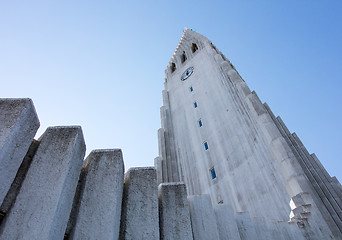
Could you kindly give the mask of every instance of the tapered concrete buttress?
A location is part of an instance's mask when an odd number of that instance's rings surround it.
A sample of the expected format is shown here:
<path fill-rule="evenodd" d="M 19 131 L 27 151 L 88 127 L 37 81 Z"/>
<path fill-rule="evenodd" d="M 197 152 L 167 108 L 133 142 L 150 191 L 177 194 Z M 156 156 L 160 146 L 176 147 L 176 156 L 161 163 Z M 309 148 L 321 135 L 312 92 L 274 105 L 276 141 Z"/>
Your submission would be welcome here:
<path fill-rule="evenodd" d="M 167 240 L 179 239 L 186 240 L 191 240 L 193 239 L 189 209 L 187 198 L 187 194 L 185 184 L 179 182 L 177 183 L 164 183 L 159 185 L 159 208 L 160 230 L 160 239 Z"/>
<path fill-rule="evenodd" d="M 0 184 L 0 205 L 1 205 L 8 191 L 25 156 L 40 125 L 34 106 L 31 99 L 0 99 Z"/>
<path fill-rule="evenodd" d="M 15 202 L 12 208 L 2 223 L 0 231 L 0 239 L 33 239 L 37 240 L 56 239 L 63 239 L 71 209 L 74 195 L 76 188 L 85 152 L 85 145 L 83 135 L 81 128 L 77 127 L 49 127 L 39 140 L 41 141 Z"/>
<path fill-rule="evenodd" d="M 188 200 L 190 208 L 191 221 L 193 233 L 194 240 L 200 240 L 204 239 L 209 240 L 215 240 L 219 239 L 219 235 L 214 212 L 211 202 L 210 196 L 206 194 L 201 195 L 193 195 L 188 197 Z"/>
<path fill-rule="evenodd" d="M 158 202 L 158 191 L 156 169 L 152 167 L 143 167 L 141 168 L 130 168 L 125 175 L 123 196 L 120 231 L 120 240 L 127 239 L 132 240 L 155 239 L 159 239 L 159 225 Z"/>
<path fill-rule="evenodd" d="M 85 172 L 85 177 L 81 179 L 82 183 L 79 183 L 78 188 L 81 187 L 80 192 L 79 199 L 75 199 L 73 208 L 79 209 L 78 211 L 75 217 L 75 224 L 70 235 L 70 239 L 118 239 L 119 237 L 121 210 L 123 188 L 124 174 L 124 166 L 121 149 L 113 149 L 111 150 L 95 150 L 91 152 L 87 158 L 83 169 Z"/>

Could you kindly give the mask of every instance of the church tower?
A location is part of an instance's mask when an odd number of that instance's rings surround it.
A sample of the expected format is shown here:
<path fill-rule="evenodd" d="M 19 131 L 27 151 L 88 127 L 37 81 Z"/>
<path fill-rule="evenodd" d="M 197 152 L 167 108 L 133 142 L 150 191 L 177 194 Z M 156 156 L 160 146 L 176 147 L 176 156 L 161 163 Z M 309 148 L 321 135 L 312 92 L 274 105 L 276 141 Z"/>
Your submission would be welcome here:
<path fill-rule="evenodd" d="M 298 239 L 341 239 L 342 225 L 342 188 L 337 179 L 330 176 L 315 155 L 308 152 L 295 133 L 290 133 L 280 117 L 275 117 L 266 103 L 262 103 L 255 92 L 250 90 L 230 61 L 205 37 L 189 29 L 185 29 L 180 41 L 166 69 L 161 112 L 161 127 L 158 131 L 159 145 L 159 156 L 155 160 L 158 182 L 185 182 L 188 196 L 193 195 L 210 194 L 212 205 L 223 204 L 231 205 L 235 212 L 248 212 L 252 218 L 262 218 L 268 221 L 296 223 L 303 237 Z"/>

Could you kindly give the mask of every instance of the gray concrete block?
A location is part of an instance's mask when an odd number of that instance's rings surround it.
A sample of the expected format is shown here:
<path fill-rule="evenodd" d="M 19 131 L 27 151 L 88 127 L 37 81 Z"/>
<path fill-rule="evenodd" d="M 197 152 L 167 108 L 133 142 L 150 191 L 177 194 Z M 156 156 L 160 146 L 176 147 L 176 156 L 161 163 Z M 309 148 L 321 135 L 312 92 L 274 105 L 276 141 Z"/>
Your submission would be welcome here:
<path fill-rule="evenodd" d="M 121 210 L 123 188 L 124 174 L 124 165 L 122 157 L 122 153 L 120 149 L 114 149 L 110 150 L 95 150 L 90 153 L 86 160 L 84 168 L 86 173 L 83 179 L 84 183 L 79 185 L 83 188 L 78 200 L 78 204 L 74 204 L 73 209 L 75 206 L 78 210 L 75 225 L 72 230 L 70 239 L 118 239 L 119 237 Z"/>
<path fill-rule="evenodd" d="M 26 154 L 40 124 L 32 100 L 28 99 L 0 99 L 0 183 L 0 205 L 1 205 L 9 189 Z"/>
<path fill-rule="evenodd" d="M 222 240 L 226 240 L 224 239 L 231 240 L 240 240 L 240 237 L 238 229 L 236 223 L 233 208 L 229 205 L 226 203 L 222 204 L 217 204 L 214 208 L 216 219 L 219 235 L 219 239 Z"/>
<path fill-rule="evenodd" d="M 210 196 L 206 194 L 201 195 L 197 195 L 189 196 L 188 199 L 190 210 L 191 221 L 193 233 L 194 240 L 206 239 L 207 240 L 215 240 L 219 239 L 218 229 L 216 223 L 215 214 L 211 202 Z"/>
<path fill-rule="evenodd" d="M 81 127 L 49 127 L 40 139 L 41 142 L 31 164 L 16 200 L 12 208 L 3 221 L 0 231 L 0 239 L 58 239 L 63 239 L 71 209 L 74 195 L 78 180 L 85 152 L 85 145 Z"/>
<path fill-rule="evenodd" d="M 125 175 L 123 196 L 120 231 L 120 239 L 130 239 L 134 240 L 145 239 L 159 239 L 159 225 L 158 202 L 158 191 L 156 175 L 156 170 L 152 167 L 148 167 L 144 168 L 130 168 Z"/>
<path fill-rule="evenodd" d="M 180 239 L 184 240 L 189 239 L 193 239 L 189 209 L 187 199 L 187 195 L 186 188 L 184 183 L 164 183 L 159 185 L 159 208 L 160 230 L 160 239 Z"/>

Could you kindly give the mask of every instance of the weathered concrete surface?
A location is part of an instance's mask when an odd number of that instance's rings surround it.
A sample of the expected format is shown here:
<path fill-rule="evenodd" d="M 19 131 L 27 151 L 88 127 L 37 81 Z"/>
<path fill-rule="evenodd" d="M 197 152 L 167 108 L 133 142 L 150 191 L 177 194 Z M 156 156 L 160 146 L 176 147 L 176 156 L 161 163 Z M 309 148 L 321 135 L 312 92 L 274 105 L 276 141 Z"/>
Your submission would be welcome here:
<path fill-rule="evenodd" d="M 164 183 L 159 185 L 159 203 L 160 235 L 160 239 L 166 239 L 170 240 L 177 239 L 187 240 L 193 239 L 189 209 L 187 198 L 186 188 L 184 183 Z"/>
<path fill-rule="evenodd" d="M 25 156 L 40 124 L 33 104 L 30 99 L 0 99 L 0 183 L 0 205 L 1 205 L 8 191 Z"/>
<path fill-rule="evenodd" d="M 71 208 L 85 152 L 85 145 L 81 127 L 49 127 L 40 139 L 41 142 L 31 164 L 16 200 L 12 208 L 4 220 L 0 230 L 0 239 L 58 239 L 63 239 Z"/>
<path fill-rule="evenodd" d="M 123 188 L 124 172 L 124 165 L 122 157 L 122 153 L 120 149 L 115 149 L 111 150 L 95 150 L 90 153 L 86 160 L 84 168 L 86 172 L 83 184 L 78 184 L 83 187 L 77 206 L 72 206 L 79 209 L 76 218 L 76 222 L 71 234 L 70 239 L 118 239 L 119 237 L 121 210 Z"/>
<path fill-rule="evenodd" d="M 217 204 L 214 208 L 218 230 L 219 235 L 219 239 L 222 240 L 228 239 L 231 240 L 240 240 L 240 237 L 235 218 L 234 212 L 231 206 L 226 203 L 222 204 Z"/>
<path fill-rule="evenodd" d="M 125 175 L 123 197 L 120 232 L 120 239 L 128 239 L 132 240 L 147 239 L 159 239 L 159 225 L 158 202 L 158 192 L 156 172 L 155 168 L 151 167 L 144 168 L 130 168 Z"/>
<path fill-rule="evenodd" d="M 214 212 L 211 202 L 210 196 L 206 194 L 201 195 L 197 195 L 189 196 L 188 200 L 190 207 L 191 222 L 192 226 L 194 240 L 206 239 L 207 240 L 215 240 L 219 239 L 219 235 Z"/>
<path fill-rule="evenodd" d="M 23 181 L 29 168 L 33 158 L 36 152 L 40 142 L 36 140 L 33 140 L 26 155 L 19 168 L 15 178 L 6 196 L 3 201 L 2 205 L 0 207 L 0 212 L 3 216 L 0 215 L 0 226 L 4 216 L 7 214 L 14 203 L 17 196 L 19 192 Z"/>
<path fill-rule="evenodd" d="M 241 240 L 261 240 L 258 236 L 252 221 L 248 212 L 238 212 L 240 213 L 236 213 L 236 220 L 240 236 Z"/>

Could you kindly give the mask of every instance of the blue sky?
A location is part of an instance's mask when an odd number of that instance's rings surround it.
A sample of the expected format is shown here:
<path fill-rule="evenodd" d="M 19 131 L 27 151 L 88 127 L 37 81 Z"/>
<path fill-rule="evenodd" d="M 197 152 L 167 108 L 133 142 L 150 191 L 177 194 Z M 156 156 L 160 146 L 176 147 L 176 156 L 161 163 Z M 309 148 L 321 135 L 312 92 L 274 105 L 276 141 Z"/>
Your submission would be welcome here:
<path fill-rule="evenodd" d="M 28 97 L 33 99 L 41 124 L 37 137 L 49 126 L 62 125 L 82 125 L 87 147 L 87 155 L 92 149 L 105 148 L 123 148 L 125 167 L 153 165 L 153 159 L 158 155 L 157 130 L 160 126 L 159 109 L 162 103 L 161 95 L 164 79 L 164 71 L 186 26 L 208 37 L 227 58 L 232 62 L 251 89 L 256 91 L 262 101 L 267 102 L 275 114 L 281 116 L 291 132 L 296 132 L 310 152 L 315 152 L 330 174 L 342 179 L 341 147 L 342 123 L 341 93 L 342 59 L 342 3 L 337 1 L 137 1 L 0 1 L 0 71 L 1 97 Z"/>

